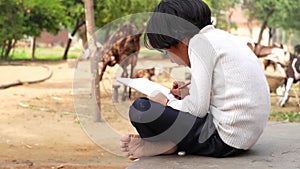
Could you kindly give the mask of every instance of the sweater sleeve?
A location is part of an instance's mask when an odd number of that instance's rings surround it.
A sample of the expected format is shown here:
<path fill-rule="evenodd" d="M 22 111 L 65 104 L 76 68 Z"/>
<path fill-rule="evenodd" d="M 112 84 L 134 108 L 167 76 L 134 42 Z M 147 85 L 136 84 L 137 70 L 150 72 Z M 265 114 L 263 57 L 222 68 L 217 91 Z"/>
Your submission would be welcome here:
<path fill-rule="evenodd" d="M 191 64 L 191 72 L 192 76 L 190 88 L 189 95 L 184 98 L 185 99 L 171 101 L 167 104 L 175 109 L 183 111 L 188 112 L 196 116 L 201 117 L 205 116 L 208 113 L 210 105 L 210 101 L 212 81 L 212 77 L 216 53 L 213 48 L 208 41 L 200 37 L 190 40 L 189 47 L 189 56 Z"/>

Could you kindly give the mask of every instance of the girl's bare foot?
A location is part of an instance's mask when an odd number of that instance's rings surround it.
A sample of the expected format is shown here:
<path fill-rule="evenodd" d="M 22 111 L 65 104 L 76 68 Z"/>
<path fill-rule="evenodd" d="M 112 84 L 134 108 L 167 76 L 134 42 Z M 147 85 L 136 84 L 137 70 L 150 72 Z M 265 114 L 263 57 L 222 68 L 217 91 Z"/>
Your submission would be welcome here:
<path fill-rule="evenodd" d="M 169 141 L 163 142 L 149 142 L 144 140 L 138 135 L 128 134 L 130 135 L 125 135 L 120 139 L 121 143 L 121 152 L 125 152 L 125 156 L 132 160 L 145 156 L 153 156 L 161 154 L 169 154 L 174 153 L 177 149 L 176 144 L 173 143 Z"/>

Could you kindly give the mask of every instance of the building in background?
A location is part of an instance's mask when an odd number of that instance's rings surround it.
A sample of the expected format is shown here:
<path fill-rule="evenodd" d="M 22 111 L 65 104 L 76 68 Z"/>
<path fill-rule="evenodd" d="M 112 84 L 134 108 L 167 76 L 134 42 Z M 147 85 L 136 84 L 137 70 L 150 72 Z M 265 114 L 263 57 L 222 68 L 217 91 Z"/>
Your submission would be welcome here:
<path fill-rule="evenodd" d="M 36 38 L 36 43 L 38 47 L 66 47 L 68 40 L 68 31 L 66 30 L 61 30 L 55 35 L 54 35 L 46 31 L 44 31 L 42 32 L 40 37 Z"/>

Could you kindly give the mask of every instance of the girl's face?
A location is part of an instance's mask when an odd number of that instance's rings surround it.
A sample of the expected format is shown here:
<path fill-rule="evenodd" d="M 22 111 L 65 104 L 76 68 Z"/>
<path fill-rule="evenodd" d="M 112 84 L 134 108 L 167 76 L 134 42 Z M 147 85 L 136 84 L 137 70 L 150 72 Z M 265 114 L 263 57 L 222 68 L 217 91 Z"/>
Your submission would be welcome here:
<path fill-rule="evenodd" d="M 172 47 L 168 49 L 166 49 L 167 53 L 170 58 L 171 62 L 175 63 L 179 65 L 182 65 L 190 67 L 190 62 L 188 54 L 188 45 L 187 47 L 186 43 L 181 42 L 180 41 L 176 47 Z"/>

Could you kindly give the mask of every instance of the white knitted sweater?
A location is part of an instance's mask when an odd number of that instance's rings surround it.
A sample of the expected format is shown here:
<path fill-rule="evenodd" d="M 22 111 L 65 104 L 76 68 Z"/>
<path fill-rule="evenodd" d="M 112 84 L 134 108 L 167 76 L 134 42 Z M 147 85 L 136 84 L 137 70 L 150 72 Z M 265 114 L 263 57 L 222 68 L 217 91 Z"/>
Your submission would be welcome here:
<path fill-rule="evenodd" d="M 188 112 L 196 116 L 203 117 L 208 113 L 213 114 L 213 121 L 220 136 L 225 143 L 233 147 L 241 149 L 248 149 L 254 145 L 262 133 L 266 125 L 270 110 L 270 102 L 269 87 L 263 72 L 262 67 L 254 53 L 244 44 L 240 43 L 235 37 L 226 32 L 216 29 L 211 25 L 204 28 L 189 41 L 189 56 L 191 64 L 192 81 L 190 87 L 190 94 L 183 99 L 175 101 L 171 101 L 167 104 L 176 109 Z"/>

